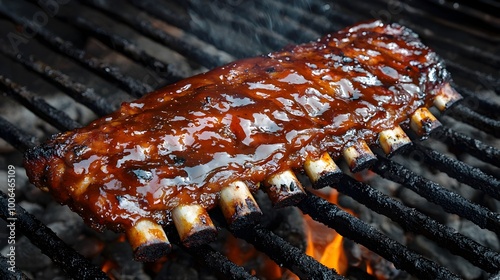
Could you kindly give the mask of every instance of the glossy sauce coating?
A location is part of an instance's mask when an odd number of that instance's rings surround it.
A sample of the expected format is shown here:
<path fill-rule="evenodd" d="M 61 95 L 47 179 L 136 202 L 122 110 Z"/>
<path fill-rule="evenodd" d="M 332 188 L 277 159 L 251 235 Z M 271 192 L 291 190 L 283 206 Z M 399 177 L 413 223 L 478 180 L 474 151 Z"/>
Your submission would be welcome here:
<path fill-rule="evenodd" d="M 439 58 L 418 40 L 414 33 L 398 25 L 386 25 L 376 21 L 360 24 L 326 36 L 315 42 L 294 46 L 260 57 L 241 60 L 163 88 L 133 102 L 123 104 L 119 111 L 95 121 L 86 127 L 57 135 L 41 146 L 27 152 L 25 164 L 31 181 L 39 187 L 48 189 L 62 203 L 69 205 L 93 226 L 98 228 L 104 226 L 114 230 L 126 228 L 142 217 L 150 217 L 160 223 L 169 223 L 169 210 L 178 205 L 197 203 L 208 209 L 216 205 L 220 188 L 236 180 L 258 183 L 278 171 L 301 167 L 307 157 L 318 157 L 327 150 L 335 160 L 343 149 L 362 139 L 374 145 L 378 133 L 407 121 L 409 115 L 421 106 L 430 106 L 434 96 L 449 79 L 448 74 Z"/>

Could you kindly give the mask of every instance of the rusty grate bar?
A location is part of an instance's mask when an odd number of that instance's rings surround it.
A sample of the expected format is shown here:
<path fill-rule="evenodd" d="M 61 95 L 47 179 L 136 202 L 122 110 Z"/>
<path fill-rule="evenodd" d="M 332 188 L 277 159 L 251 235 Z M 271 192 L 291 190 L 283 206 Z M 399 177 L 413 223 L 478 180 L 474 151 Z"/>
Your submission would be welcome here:
<path fill-rule="evenodd" d="M 340 234 L 364 246 L 388 260 L 394 263 L 395 267 L 403 270 L 422 279 L 461 279 L 446 268 L 440 266 L 435 263 L 412 251 L 403 245 L 388 237 L 373 227 L 361 220 L 351 215 L 337 206 L 324 199 L 315 196 L 309 193 L 306 198 L 297 205 L 304 213 L 309 215 L 315 220 L 324 224 L 335 230 Z"/>

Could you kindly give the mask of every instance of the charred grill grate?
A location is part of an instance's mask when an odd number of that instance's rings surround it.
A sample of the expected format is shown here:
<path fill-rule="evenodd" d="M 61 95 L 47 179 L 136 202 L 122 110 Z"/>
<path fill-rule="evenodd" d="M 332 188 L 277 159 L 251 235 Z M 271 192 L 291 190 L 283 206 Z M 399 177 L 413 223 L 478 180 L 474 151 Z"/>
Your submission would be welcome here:
<path fill-rule="evenodd" d="M 275 1 L 246 4 L 235 1 L 222 2 L 180 1 L 166 2 L 132 0 L 119 9 L 106 5 L 107 1 L 81 0 L 62 5 L 51 20 L 71 26 L 144 68 L 157 86 L 175 81 L 187 76 L 176 65 L 150 55 L 134 43 L 94 22 L 84 14 L 75 16 L 72 11 L 84 9 L 121 24 L 185 57 L 188 64 L 194 64 L 197 71 L 221 65 L 234 59 L 275 50 L 289 43 L 312 40 L 325 33 L 366 18 L 380 17 L 392 21 L 397 20 L 415 30 L 439 53 L 443 55 L 457 83 L 456 87 L 467 100 L 450 109 L 446 116 L 472 126 L 493 138 L 500 136 L 499 106 L 475 92 L 485 88 L 498 94 L 500 90 L 498 68 L 500 61 L 494 46 L 500 39 L 494 32 L 499 30 L 498 18 L 488 11 L 489 1 L 480 1 L 481 5 L 473 9 L 459 4 L 457 8 L 445 1 L 428 1 L 421 3 L 388 2 L 380 0 L 363 3 L 341 0 L 334 6 L 324 1 Z M 406 231 L 422 235 L 443 245 L 449 251 L 463 257 L 476 266 L 491 274 L 500 273 L 500 256 L 498 252 L 473 240 L 368 185 L 346 175 L 335 188 L 369 208 L 394 220 Z M 363 245 L 411 274 L 424 279 L 454 279 L 458 277 L 446 268 L 418 254 L 383 234 L 372 226 L 317 196 L 310 195 L 296 206 L 305 213 L 334 229 L 344 236 Z M 482 169 L 476 168 L 424 146 L 426 142 L 416 143 L 406 153 L 406 157 L 420 156 L 422 160 L 459 181 L 479 189 L 491 198 L 500 199 L 498 171 L 500 150 L 480 140 L 444 126 L 431 136 L 451 147 L 463 149 L 488 165 Z M 87 75 L 99 77 L 130 96 L 138 97 L 152 90 L 148 80 L 138 78 L 81 48 L 78 43 L 64 39 L 52 31 L 53 25 L 38 23 L 20 15 L 15 8 L 0 2 L 0 13 L 5 24 L 20 26 L 49 51 L 68 58 L 85 70 Z M 371 169 L 382 177 L 401 184 L 442 207 L 448 212 L 466 218 L 481 227 L 500 235 L 500 214 L 474 203 L 392 160 L 380 157 Z M 59 66 L 44 63 L 32 54 L 29 47 L 21 48 L 22 52 L 13 52 L 5 47 L 0 50 L 4 57 L 51 84 L 99 116 L 109 113 L 117 107 L 92 88 L 63 73 Z M 232 232 L 235 236 L 246 240 L 303 279 L 342 279 L 337 274 L 265 228 L 259 226 L 250 230 Z M 106 278 L 101 271 L 58 238 L 52 231 L 17 205 L 17 216 L 21 231 L 71 277 Z M 0 91 L 61 131 L 72 129 L 81 125 L 63 111 L 55 108 L 36 92 L 30 91 L 10 78 L 8 72 L 1 72 Z M 216 274 L 229 279 L 248 279 L 252 277 L 247 271 L 231 262 L 222 254 L 206 245 L 187 251 Z M 0 116 L 0 137 L 22 152 L 40 141 L 20 127 L 6 120 L 8 116 Z M 51 12 L 50 7 L 27 0 L 19 6 L 28 5 L 33 10 Z M 1 194 L 1 217 L 7 218 L 7 196 Z M 467 27 L 452 17 L 471 19 L 474 24 Z M 165 28 L 157 28 L 158 22 L 169 25 Z M 449 16 L 436 17 L 436 10 Z M 145 14 L 139 18 L 133 17 L 134 12 Z M 274 17 L 280 21 L 269 21 Z"/>

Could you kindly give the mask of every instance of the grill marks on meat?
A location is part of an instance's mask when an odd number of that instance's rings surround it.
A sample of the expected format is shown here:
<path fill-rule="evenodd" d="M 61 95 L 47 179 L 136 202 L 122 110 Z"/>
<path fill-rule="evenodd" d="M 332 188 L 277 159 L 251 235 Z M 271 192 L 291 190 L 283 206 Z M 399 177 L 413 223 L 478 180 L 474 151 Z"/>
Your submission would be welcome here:
<path fill-rule="evenodd" d="M 449 80 L 449 76 L 438 56 L 422 44 L 413 32 L 396 24 L 387 25 L 374 21 L 353 26 L 310 43 L 288 47 L 281 51 L 259 57 L 241 60 L 163 88 L 131 103 L 124 103 L 119 111 L 95 121 L 83 128 L 55 135 L 44 144 L 29 151 L 26 155 L 25 165 L 30 179 L 38 187 L 49 190 L 60 203 L 67 204 L 95 228 L 105 227 L 115 230 L 124 230 L 145 216 L 161 224 L 170 223 L 170 210 L 179 205 L 196 203 L 209 210 L 217 204 L 221 187 L 237 180 L 247 181 L 252 191 L 257 190 L 257 183 L 280 171 L 301 167 L 307 158 L 317 158 L 327 150 L 335 160 L 347 146 L 362 140 L 375 145 L 378 132 L 408 123 L 409 116 L 418 108 L 430 106 L 434 97 Z"/>

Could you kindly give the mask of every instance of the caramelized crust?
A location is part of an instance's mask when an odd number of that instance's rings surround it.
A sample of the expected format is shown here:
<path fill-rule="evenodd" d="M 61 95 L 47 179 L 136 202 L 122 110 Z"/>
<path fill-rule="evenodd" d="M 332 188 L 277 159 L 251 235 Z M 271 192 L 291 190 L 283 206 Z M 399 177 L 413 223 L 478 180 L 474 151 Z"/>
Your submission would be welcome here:
<path fill-rule="evenodd" d="M 58 201 L 69 206 L 96 228 L 107 227 L 114 230 L 124 230 L 143 217 L 149 217 L 161 224 L 170 223 L 170 212 L 176 205 L 197 203 L 208 209 L 216 205 L 221 187 L 237 180 L 247 181 L 255 192 L 257 183 L 280 171 L 301 167 L 307 158 L 317 158 L 326 150 L 336 160 L 343 149 L 360 140 L 375 145 L 377 133 L 401 124 L 407 124 L 409 115 L 421 106 L 430 107 L 433 98 L 449 79 L 447 71 L 436 54 L 423 45 L 412 31 L 395 24 L 387 25 L 375 21 L 360 24 L 326 36 L 314 42 L 288 47 L 284 50 L 259 57 L 241 60 L 184 80 L 161 89 L 131 103 L 124 103 L 118 111 L 93 122 L 86 127 L 56 135 L 44 144 L 29 151 L 26 155 L 25 165 L 30 179 L 38 187 L 48 189 Z"/>

